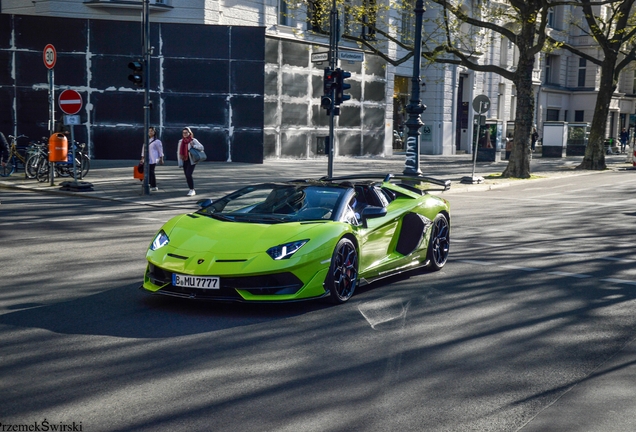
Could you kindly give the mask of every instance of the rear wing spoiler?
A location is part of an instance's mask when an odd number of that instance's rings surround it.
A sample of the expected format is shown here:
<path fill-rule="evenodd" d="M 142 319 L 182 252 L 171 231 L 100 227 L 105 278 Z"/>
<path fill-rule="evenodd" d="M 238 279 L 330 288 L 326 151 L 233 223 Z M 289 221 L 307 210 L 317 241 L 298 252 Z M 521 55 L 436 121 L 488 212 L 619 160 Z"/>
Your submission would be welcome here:
<path fill-rule="evenodd" d="M 327 176 L 320 178 L 320 181 L 341 181 L 361 179 L 380 179 L 384 182 L 388 182 L 392 180 L 398 180 L 408 182 L 424 182 L 442 186 L 443 191 L 449 190 L 451 186 L 451 180 L 443 180 L 420 174 L 406 175 L 408 174 L 387 174 L 372 173 L 368 174 L 358 174 L 335 177 L 329 177 Z"/>

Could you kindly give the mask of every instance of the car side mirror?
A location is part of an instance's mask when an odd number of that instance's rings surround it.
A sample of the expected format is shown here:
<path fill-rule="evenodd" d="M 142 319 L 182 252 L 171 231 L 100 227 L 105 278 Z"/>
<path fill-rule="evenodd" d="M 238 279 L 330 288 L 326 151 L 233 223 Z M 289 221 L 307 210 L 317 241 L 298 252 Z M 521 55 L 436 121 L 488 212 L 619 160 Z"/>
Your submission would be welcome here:
<path fill-rule="evenodd" d="M 362 210 L 361 217 L 364 227 L 368 226 L 366 223 L 367 219 L 378 218 L 386 216 L 387 212 L 387 208 L 376 206 L 367 206 Z"/>
<path fill-rule="evenodd" d="M 196 204 L 201 208 L 206 208 L 213 204 L 213 200 L 209 199 L 200 199 L 202 200 L 198 200 Z"/>

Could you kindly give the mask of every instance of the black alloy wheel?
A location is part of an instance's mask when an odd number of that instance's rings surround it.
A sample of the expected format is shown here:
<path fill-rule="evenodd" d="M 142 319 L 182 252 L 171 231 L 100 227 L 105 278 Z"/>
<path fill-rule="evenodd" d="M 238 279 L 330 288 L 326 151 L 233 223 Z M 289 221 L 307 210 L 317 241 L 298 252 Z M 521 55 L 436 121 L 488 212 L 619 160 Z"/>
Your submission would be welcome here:
<path fill-rule="evenodd" d="M 331 302 L 337 304 L 341 304 L 347 301 L 353 294 L 357 284 L 358 272 L 358 258 L 356 249 L 352 241 L 346 238 L 342 238 L 338 243 L 334 251 L 328 274 L 325 283 L 326 288 L 329 290 Z"/>
<path fill-rule="evenodd" d="M 445 264 L 448 258 L 450 246 L 450 225 L 446 216 L 440 213 L 434 219 L 429 242 L 428 254 L 428 258 L 430 262 L 429 266 L 431 269 L 436 271 L 441 269 Z"/>

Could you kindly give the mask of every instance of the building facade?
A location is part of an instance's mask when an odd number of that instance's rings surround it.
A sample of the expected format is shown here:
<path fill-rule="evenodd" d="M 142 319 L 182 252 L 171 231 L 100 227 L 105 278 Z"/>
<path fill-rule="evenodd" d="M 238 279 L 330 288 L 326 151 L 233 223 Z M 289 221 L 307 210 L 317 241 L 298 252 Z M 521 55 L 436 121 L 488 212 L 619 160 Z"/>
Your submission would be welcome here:
<path fill-rule="evenodd" d="M 327 114 L 320 108 L 325 62 L 312 62 L 312 55 L 328 51 L 328 37 L 312 19 L 310 11 L 290 10 L 286 0 L 264 0 L 232 2 L 219 0 L 150 0 L 153 46 L 151 70 L 153 121 L 170 143 L 178 138 L 178 128 L 184 125 L 194 126 L 214 148 L 212 160 L 259 162 L 264 157 L 306 158 L 324 154 L 324 140 L 329 132 Z M 2 0 L 2 19 L 11 23 L 28 23 L 5 34 L 0 55 L 14 62 L 0 84 L 4 124 L 17 132 L 17 126 L 35 121 L 43 131 L 46 110 L 32 115 L 19 111 L 30 97 L 41 106 L 45 78 L 22 78 L 41 68 L 36 61 L 48 36 L 40 23 L 51 22 L 49 33 L 63 27 L 70 37 L 87 43 L 62 53 L 59 60 L 75 58 L 72 69 L 86 75 L 63 83 L 64 70 L 57 73 L 56 85 L 75 89 L 86 94 L 85 138 L 93 145 L 96 158 L 130 157 L 132 151 L 120 143 L 142 134 L 141 93 L 127 82 L 126 60 L 140 54 L 141 0 L 42 0 L 34 2 Z M 422 114 L 421 147 L 422 154 L 445 155 L 471 151 L 476 134 L 472 101 L 479 95 L 486 95 L 492 103 L 486 115 L 493 142 L 500 147 L 513 128 L 517 93 L 512 83 L 493 73 L 476 72 L 456 65 L 422 64 L 421 99 L 428 109 Z M 404 134 L 405 110 L 411 94 L 412 61 L 393 66 L 366 50 L 363 62 L 340 61 L 340 67 L 351 72 L 351 100 L 344 103 L 336 120 L 335 148 L 337 155 L 386 155 L 404 150 L 399 137 Z M 536 101 L 535 120 L 540 136 L 545 121 L 590 122 L 598 88 L 599 68 L 563 50 L 537 55 L 533 79 Z M 608 118 L 607 137 L 617 137 L 620 129 L 634 124 L 636 85 L 633 69 L 624 72 Z M 601 54 L 589 38 L 567 23 L 575 11 L 566 5 L 551 11 L 551 31 L 597 56 Z M 488 43 L 479 60 L 482 64 L 495 64 L 511 69 L 515 67 L 515 46 L 506 39 L 487 34 Z M 387 28 L 401 28 L 403 37 L 413 23 L 398 12 L 389 10 Z M 431 7 L 425 12 L 424 34 L 433 34 L 438 9 Z M 405 53 L 392 42 L 382 47 L 389 56 L 398 58 Z M 217 34 L 245 34 L 240 45 Z M 356 44 L 342 40 L 339 49 L 362 52 Z M 365 27 L 348 26 L 346 16 L 342 18 L 344 31 L 365 32 Z M 220 61 L 218 51 L 226 48 L 233 53 Z M 16 41 L 31 40 L 26 46 L 16 45 Z M 99 46 L 103 53 L 92 51 Z"/>

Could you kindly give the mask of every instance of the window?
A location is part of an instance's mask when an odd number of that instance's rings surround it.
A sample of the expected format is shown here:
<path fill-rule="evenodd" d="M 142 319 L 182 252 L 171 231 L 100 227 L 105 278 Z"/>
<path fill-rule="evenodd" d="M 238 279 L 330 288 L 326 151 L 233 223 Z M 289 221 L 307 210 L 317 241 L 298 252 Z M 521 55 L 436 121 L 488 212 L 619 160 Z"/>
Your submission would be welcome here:
<path fill-rule="evenodd" d="M 577 122 L 583 122 L 584 120 L 584 110 L 575 110 L 574 121 Z"/>
<path fill-rule="evenodd" d="M 557 109 L 547 109 L 546 112 L 546 121 L 559 121 L 559 110 Z"/>
<path fill-rule="evenodd" d="M 585 87 L 586 81 L 586 59 L 584 58 L 580 58 L 579 60 L 578 81 L 578 87 Z"/>
<path fill-rule="evenodd" d="M 546 55 L 545 62 L 545 79 L 544 84 L 559 84 L 558 78 L 559 70 L 559 62 L 558 64 L 559 57 L 554 55 Z"/>
<path fill-rule="evenodd" d="M 308 29 L 317 33 L 327 34 L 328 32 L 330 16 L 330 7 L 325 0 L 309 0 L 307 7 L 307 13 Z"/>
<path fill-rule="evenodd" d="M 415 1 L 413 0 L 403 0 L 402 5 L 401 29 L 402 37 L 402 41 L 406 43 L 411 43 L 414 41 L 415 29 L 415 13 L 414 15 Z"/>
<path fill-rule="evenodd" d="M 364 0 L 363 4 L 366 12 L 363 18 L 363 23 L 366 24 L 362 27 L 361 38 L 367 40 L 375 40 L 376 30 L 376 23 L 377 7 L 376 0 Z"/>
<path fill-rule="evenodd" d="M 291 21 L 288 7 L 287 2 L 287 0 L 279 0 L 278 17 L 278 24 L 280 25 L 289 26 Z"/>

